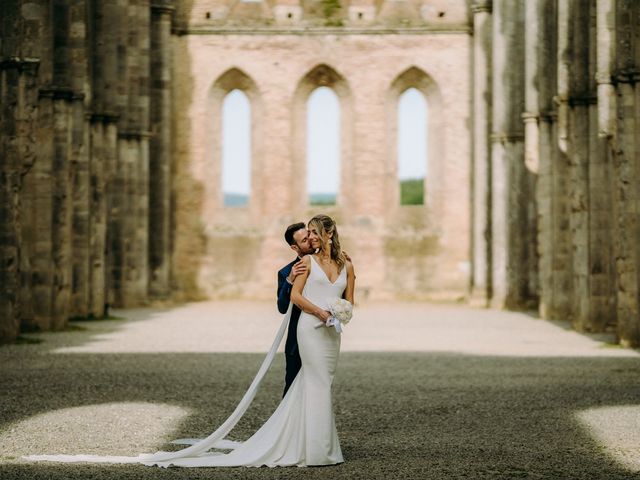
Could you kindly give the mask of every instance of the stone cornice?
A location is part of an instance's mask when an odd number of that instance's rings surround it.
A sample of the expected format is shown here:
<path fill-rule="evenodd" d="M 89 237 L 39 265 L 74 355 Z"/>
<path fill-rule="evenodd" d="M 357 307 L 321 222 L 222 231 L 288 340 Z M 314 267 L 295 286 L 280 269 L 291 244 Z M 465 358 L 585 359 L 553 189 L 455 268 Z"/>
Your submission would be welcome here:
<path fill-rule="evenodd" d="M 102 112 L 100 113 L 96 112 L 86 113 L 86 118 L 95 123 L 101 122 L 104 123 L 116 123 L 119 119 L 121 115 L 111 112 Z"/>
<path fill-rule="evenodd" d="M 490 139 L 492 143 L 503 143 L 516 142 L 523 141 L 525 137 L 524 138 L 524 133 L 520 132 L 494 132 L 490 134 Z"/>
<path fill-rule="evenodd" d="M 558 117 L 558 112 L 555 110 L 548 110 L 540 112 L 540 119 L 541 121 L 550 122 L 556 122 Z"/>
<path fill-rule="evenodd" d="M 56 86 L 46 86 L 39 89 L 39 98 L 51 98 L 56 100 L 60 99 L 69 100 L 84 100 L 85 96 L 84 92 L 76 92 L 71 88 Z"/>
<path fill-rule="evenodd" d="M 597 71 L 595 75 L 595 79 L 597 84 L 611 84 L 612 82 L 612 77 L 610 72 L 608 71 Z"/>
<path fill-rule="evenodd" d="M 173 14 L 175 11 L 175 7 L 170 5 L 156 4 L 151 4 L 150 8 L 153 13 L 168 14 Z"/>
<path fill-rule="evenodd" d="M 564 105 L 568 103 L 568 98 L 563 94 L 564 95 L 558 94 L 557 94 L 553 96 L 552 100 L 554 104 L 559 106 Z"/>
<path fill-rule="evenodd" d="M 16 69 L 22 72 L 27 71 L 36 72 L 40 64 L 40 58 L 18 57 L 0 57 L 0 70 Z"/>
<path fill-rule="evenodd" d="M 597 96 L 576 96 L 574 97 L 569 97 L 568 102 L 571 107 L 577 106 L 581 106 L 596 105 L 597 103 Z"/>
<path fill-rule="evenodd" d="M 330 35 L 395 35 L 399 34 L 406 35 L 430 35 L 463 34 L 472 34 L 473 30 L 469 25 L 461 24 L 460 25 L 411 27 L 387 27 L 381 26 L 359 27 L 286 27 L 271 26 L 251 27 L 205 26 L 174 27 L 172 33 L 179 35 L 293 35 L 299 36 Z"/>
<path fill-rule="evenodd" d="M 139 140 L 143 138 L 148 138 L 152 136 L 152 132 L 137 130 L 123 130 L 118 132 L 117 137 L 119 138 L 133 140 Z"/>
<path fill-rule="evenodd" d="M 471 11 L 475 14 L 476 13 L 491 13 L 492 11 L 492 1 L 490 0 L 476 0 L 471 7 Z"/>
<path fill-rule="evenodd" d="M 634 70 L 623 70 L 618 72 L 612 76 L 612 84 L 621 84 L 630 83 L 634 84 L 640 82 L 640 70 L 632 69 Z"/>

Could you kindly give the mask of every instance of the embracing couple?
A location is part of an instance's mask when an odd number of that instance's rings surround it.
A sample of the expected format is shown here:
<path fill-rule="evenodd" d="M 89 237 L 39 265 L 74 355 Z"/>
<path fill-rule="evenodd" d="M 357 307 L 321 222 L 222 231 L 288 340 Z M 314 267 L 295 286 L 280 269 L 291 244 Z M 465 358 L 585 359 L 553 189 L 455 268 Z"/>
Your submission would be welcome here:
<path fill-rule="evenodd" d="M 178 451 L 139 455 L 135 457 L 84 455 L 32 455 L 24 458 L 39 461 L 117 463 L 138 463 L 163 467 L 292 466 L 332 465 L 343 462 L 332 406 L 331 387 L 337 364 L 341 337 L 338 328 L 329 327 L 334 319 L 331 312 L 333 302 L 342 298 L 353 304 L 355 280 L 353 265 L 341 249 L 337 227 L 333 219 L 325 215 L 316 215 L 305 226 L 302 222 L 287 228 L 285 239 L 299 257 L 281 270 L 278 276 L 278 308 L 285 316 L 274 341 L 254 380 L 234 411 L 220 427 L 204 439 L 185 439 L 172 442 L 189 446 Z M 279 405 L 269 419 L 246 441 L 238 442 L 226 438 L 229 433 L 246 412 L 274 358 L 286 330 L 288 334 L 285 351 L 287 361 L 285 393 Z"/>

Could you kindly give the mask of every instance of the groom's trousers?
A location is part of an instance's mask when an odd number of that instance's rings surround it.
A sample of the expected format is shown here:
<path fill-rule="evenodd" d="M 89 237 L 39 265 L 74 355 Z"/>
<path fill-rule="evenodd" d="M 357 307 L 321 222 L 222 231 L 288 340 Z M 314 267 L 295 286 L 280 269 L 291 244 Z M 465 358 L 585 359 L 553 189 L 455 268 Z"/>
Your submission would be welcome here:
<path fill-rule="evenodd" d="M 290 354 L 285 352 L 286 365 L 285 380 L 285 386 L 283 394 L 283 398 L 285 396 L 289 388 L 293 382 L 300 369 L 302 364 L 298 348 L 296 348 L 294 352 Z"/>

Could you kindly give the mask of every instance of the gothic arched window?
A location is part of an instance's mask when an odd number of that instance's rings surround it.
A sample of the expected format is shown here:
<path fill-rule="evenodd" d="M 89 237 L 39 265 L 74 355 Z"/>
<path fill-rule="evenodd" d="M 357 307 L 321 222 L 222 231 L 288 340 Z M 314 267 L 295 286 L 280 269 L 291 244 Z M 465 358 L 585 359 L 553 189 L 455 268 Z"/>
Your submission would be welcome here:
<path fill-rule="evenodd" d="M 222 107 L 222 188 L 224 199 L 224 206 L 245 206 L 249 203 L 251 179 L 251 106 L 247 95 L 240 90 L 234 89 L 225 96 Z"/>
<path fill-rule="evenodd" d="M 427 175 L 428 157 L 427 119 L 428 113 L 426 100 L 423 94 L 415 88 L 409 88 L 400 95 L 398 106 L 398 133 L 397 137 L 398 161 L 398 179 L 400 183 L 400 205 L 419 205 L 424 204 L 425 194 L 425 179 Z"/>
<path fill-rule="evenodd" d="M 332 89 L 327 87 L 318 87 L 310 95 L 307 104 L 307 156 L 307 184 L 308 200 L 311 205 L 335 205 L 338 193 L 340 180 L 340 103 L 338 97 Z"/>

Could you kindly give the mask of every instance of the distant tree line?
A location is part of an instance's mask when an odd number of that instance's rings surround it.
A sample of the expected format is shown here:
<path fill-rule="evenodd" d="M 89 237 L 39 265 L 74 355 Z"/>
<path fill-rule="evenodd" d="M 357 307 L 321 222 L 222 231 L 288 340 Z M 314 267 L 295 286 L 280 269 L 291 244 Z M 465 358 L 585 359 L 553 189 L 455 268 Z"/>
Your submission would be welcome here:
<path fill-rule="evenodd" d="M 424 181 L 423 177 L 418 179 L 411 179 L 401 180 L 400 185 L 400 201 L 401 205 L 420 205 L 424 204 Z"/>

